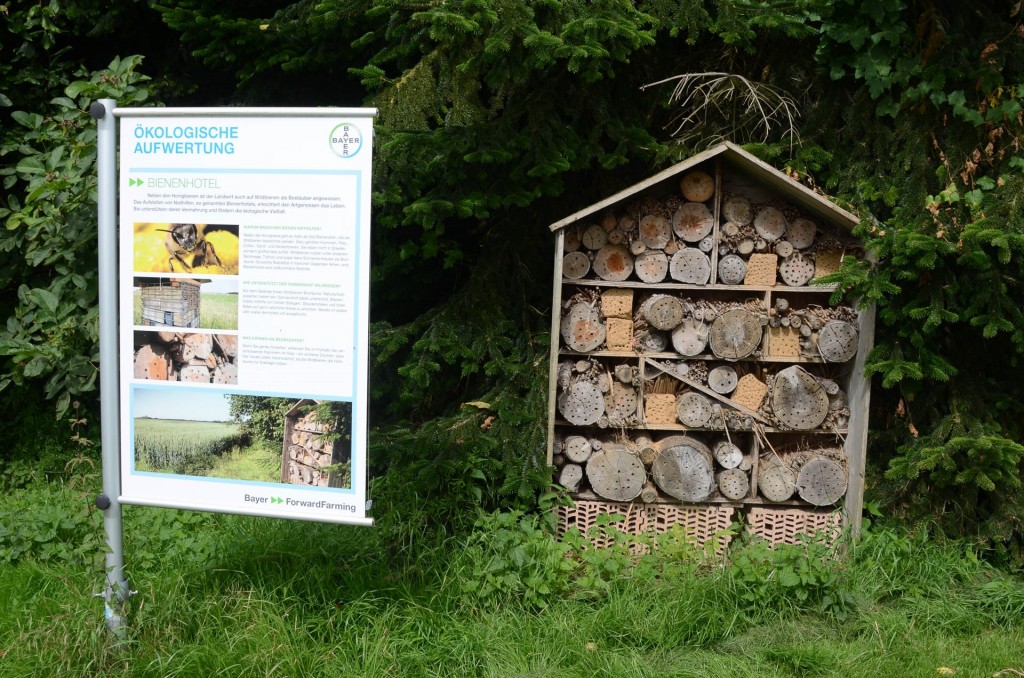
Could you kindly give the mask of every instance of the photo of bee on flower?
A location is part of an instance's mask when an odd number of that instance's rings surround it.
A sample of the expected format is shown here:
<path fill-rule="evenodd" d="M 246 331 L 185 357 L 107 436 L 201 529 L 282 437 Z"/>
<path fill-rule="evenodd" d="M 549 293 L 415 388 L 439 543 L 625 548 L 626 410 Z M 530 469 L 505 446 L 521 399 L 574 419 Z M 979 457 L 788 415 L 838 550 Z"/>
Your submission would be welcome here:
<path fill-rule="evenodd" d="M 220 275 L 234 275 L 238 274 L 239 225 L 180 223 L 134 223 L 134 271 L 141 272 L 197 273 Z"/>

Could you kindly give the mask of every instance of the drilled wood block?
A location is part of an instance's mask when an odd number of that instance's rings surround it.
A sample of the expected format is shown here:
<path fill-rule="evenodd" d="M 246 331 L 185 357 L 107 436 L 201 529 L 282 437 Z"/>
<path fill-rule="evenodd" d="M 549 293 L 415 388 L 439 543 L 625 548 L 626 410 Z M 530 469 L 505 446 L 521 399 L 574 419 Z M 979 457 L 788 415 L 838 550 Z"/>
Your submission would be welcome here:
<path fill-rule="evenodd" d="M 789 327 L 769 328 L 769 357 L 800 357 L 800 331 Z"/>
<path fill-rule="evenodd" d="M 633 290 L 629 289 L 608 289 L 601 293 L 601 305 L 603 315 L 607 318 L 632 318 Z"/>
<path fill-rule="evenodd" d="M 778 256 L 774 254 L 752 254 L 747 262 L 746 269 L 746 274 L 744 280 L 744 285 L 769 286 L 775 286 L 777 275 Z"/>
<path fill-rule="evenodd" d="M 815 277 L 822 277 L 839 271 L 841 263 L 842 255 L 842 251 L 831 251 L 826 250 L 814 252 L 815 273 Z"/>
<path fill-rule="evenodd" d="M 645 396 L 645 418 L 648 425 L 663 424 L 672 424 L 677 423 L 676 398 L 675 394 L 649 394 Z"/>
<path fill-rule="evenodd" d="M 626 319 L 616 317 L 607 319 L 606 342 L 609 350 L 614 351 L 625 351 L 632 350 L 633 332 L 633 323 L 631 319 Z"/>
<path fill-rule="evenodd" d="M 741 405 L 751 410 L 757 410 L 761 405 L 768 391 L 768 386 L 752 374 L 746 374 L 739 379 L 737 386 L 732 396 L 732 400 Z"/>

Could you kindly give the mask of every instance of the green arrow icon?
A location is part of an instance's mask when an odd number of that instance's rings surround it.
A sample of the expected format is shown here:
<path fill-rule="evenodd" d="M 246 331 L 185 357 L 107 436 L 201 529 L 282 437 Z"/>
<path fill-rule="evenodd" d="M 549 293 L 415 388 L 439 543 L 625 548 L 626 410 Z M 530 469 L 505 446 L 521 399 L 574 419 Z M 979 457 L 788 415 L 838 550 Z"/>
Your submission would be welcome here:
<path fill-rule="evenodd" d="M 130 178 L 129 181 L 129 185 L 130 187 L 135 186 L 141 186 L 143 185 L 143 181 L 142 179 L 138 179 Z"/>
<path fill-rule="evenodd" d="M 271 497 L 271 502 L 272 504 L 277 503 L 279 504 L 284 502 L 282 498 L 275 497 Z"/>

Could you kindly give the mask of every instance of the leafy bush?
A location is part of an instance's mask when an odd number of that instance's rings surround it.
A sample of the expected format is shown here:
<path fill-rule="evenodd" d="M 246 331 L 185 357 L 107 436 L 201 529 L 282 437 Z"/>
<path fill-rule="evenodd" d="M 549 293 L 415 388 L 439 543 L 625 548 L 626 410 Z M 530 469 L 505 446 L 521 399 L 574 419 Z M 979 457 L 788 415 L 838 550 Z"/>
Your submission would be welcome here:
<path fill-rule="evenodd" d="M 4 163 L 0 171 L 7 197 L 0 209 L 6 228 L 0 230 L 0 291 L 17 284 L 15 299 L 0 298 L 0 309 L 10 314 L 0 329 L 0 389 L 43 381 L 45 397 L 56 401 L 58 416 L 69 409 L 72 398 L 94 391 L 97 372 L 98 329 L 96 239 L 96 124 L 87 111 L 91 102 L 103 98 L 113 98 L 126 106 L 146 101 L 149 92 L 138 85 L 149 79 L 136 71 L 142 57 L 115 59 L 107 69 L 89 74 L 83 70 L 64 89 L 64 95 L 53 98 L 46 116 L 37 112 L 15 111 L 12 115 L 21 133 L 6 139 L 0 149 Z"/>
<path fill-rule="evenodd" d="M 540 516 L 514 511 L 484 514 L 479 517 L 465 545 L 462 591 L 475 606 L 491 609 L 514 599 L 531 608 L 542 608 L 562 594 L 569 582 L 568 574 L 574 569 L 574 564 L 567 556 L 570 550 L 569 546 L 554 539 L 550 533 L 542 528 Z"/>
<path fill-rule="evenodd" d="M 32 559 L 43 562 L 61 562 L 79 566 L 97 566 L 101 560 L 105 542 L 103 537 L 101 514 L 92 507 L 90 495 L 60 483 L 37 482 L 18 490 L 8 491 L 0 511 L 0 563 L 13 564 L 25 559 Z"/>
<path fill-rule="evenodd" d="M 747 613 L 755 617 L 765 614 L 777 614 L 794 610 L 816 612 L 840 618 L 845 616 L 852 602 L 843 578 L 845 564 L 837 555 L 836 546 L 810 540 L 796 545 L 781 545 L 773 547 L 765 540 L 756 539 L 748 543 L 740 545 L 730 553 L 727 575 L 738 602 Z"/>

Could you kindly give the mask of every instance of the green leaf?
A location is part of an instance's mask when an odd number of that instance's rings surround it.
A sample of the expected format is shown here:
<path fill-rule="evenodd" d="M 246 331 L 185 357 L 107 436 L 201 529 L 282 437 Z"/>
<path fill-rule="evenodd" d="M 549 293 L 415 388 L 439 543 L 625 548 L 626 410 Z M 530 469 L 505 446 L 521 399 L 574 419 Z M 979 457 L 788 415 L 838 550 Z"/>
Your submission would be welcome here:
<path fill-rule="evenodd" d="M 23 368 L 23 374 L 27 377 L 32 377 L 39 376 L 47 366 L 47 360 L 41 356 L 37 356 L 27 362 Z"/>
<path fill-rule="evenodd" d="M 40 308 L 52 316 L 55 314 L 59 305 L 59 299 L 54 293 L 46 289 L 41 288 L 37 288 L 30 291 L 31 297 Z"/>
<path fill-rule="evenodd" d="M 87 81 L 76 81 L 69 84 L 64 90 L 66 95 L 72 99 L 77 97 L 84 90 L 91 86 L 91 83 Z"/>

